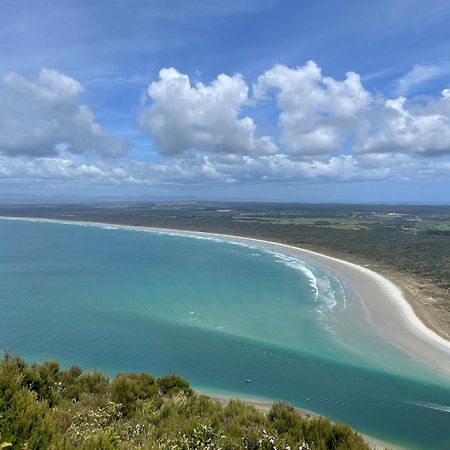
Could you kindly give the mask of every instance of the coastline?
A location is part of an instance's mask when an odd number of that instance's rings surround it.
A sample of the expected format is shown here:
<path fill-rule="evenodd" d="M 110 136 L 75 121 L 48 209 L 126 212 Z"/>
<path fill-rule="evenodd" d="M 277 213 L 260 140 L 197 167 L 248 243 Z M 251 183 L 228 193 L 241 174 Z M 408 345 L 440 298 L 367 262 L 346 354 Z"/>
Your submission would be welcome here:
<path fill-rule="evenodd" d="M 259 239 L 223 234 L 144 227 L 135 227 L 157 232 L 208 238 L 247 245 L 256 245 L 269 251 L 282 253 L 288 256 L 310 259 L 350 281 L 351 285 L 346 287 L 355 296 L 362 300 L 368 321 L 375 331 L 390 342 L 446 375 L 450 375 L 450 342 L 426 326 L 416 314 L 414 309 L 398 286 L 384 276 L 368 268 L 355 263 L 317 252 L 281 243 Z"/>
<path fill-rule="evenodd" d="M 433 307 L 436 301 L 442 301 L 441 292 L 428 281 L 420 280 L 413 276 L 400 273 L 390 270 L 380 270 L 379 272 L 392 281 L 401 288 L 403 294 L 412 307 L 415 313 L 418 317 L 427 327 L 435 332 L 446 340 L 450 340 L 450 324 L 445 320 L 446 316 L 438 315 Z"/>
<path fill-rule="evenodd" d="M 150 227 L 122 226 L 129 229 L 137 228 L 154 232 L 199 237 L 249 245 L 255 245 L 266 250 L 300 258 L 306 257 L 351 281 L 350 290 L 363 301 L 367 319 L 371 326 L 384 338 L 445 375 L 450 375 L 450 342 L 426 326 L 419 318 L 399 287 L 379 273 L 355 263 L 313 251 L 285 244 L 260 239 L 224 234 L 156 228 Z M 111 226 L 122 227 L 121 225 L 107 224 Z"/>
<path fill-rule="evenodd" d="M 406 449 L 389 443 L 362 433 L 358 432 L 369 446 L 374 450 L 406 450 Z M 246 398 L 236 398 L 246 404 L 251 406 L 264 413 L 268 413 L 270 410 L 274 402 L 259 400 L 254 400 Z M 303 408 L 294 407 L 295 411 L 303 418 L 307 419 L 311 419 L 325 417 Z M 224 406 L 226 406 L 234 397 L 221 396 L 205 393 L 210 397 L 216 400 Z"/>
<path fill-rule="evenodd" d="M 399 288 L 387 279 L 366 267 L 320 253 L 276 242 L 232 235 L 161 228 L 114 224 L 110 223 L 67 220 L 59 220 L 40 218 L 0 217 L 0 219 L 11 220 L 91 226 L 95 227 L 145 232 L 194 237 L 225 242 L 229 242 L 256 247 L 272 252 L 309 259 L 352 282 L 350 290 L 355 289 L 361 298 L 369 307 L 367 311 L 375 328 L 380 331 L 377 324 L 372 316 L 381 312 L 387 317 L 387 326 L 392 328 L 394 333 L 399 331 L 399 325 L 389 316 L 393 314 L 397 320 L 402 320 L 401 324 L 410 332 L 409 328 L 413 328 L 413 339 L 406 334 L 406 339 L 411 339 L 408 344 L 413 345 L 416 339 L 429 345 L 424 350 L 429 350 L 432 341 L 436 348 L 432 347 L 435 351 L 425 359 L 423 355 L 407 348 L 405 350 L 416 355 L 422 360 L 448 374 L 450 370 L 447 366 L 441 366 L 442 361 L 437 361 L 444 356 L 445 362 L 450 363 L 449 358 L 445 355 L 450 354 L 450 343 L 427 328 L 418 318 L 409 304 L 409 312 L 401 302 L 407 302 Z M 262 411 L 268 411 L 274 402 L 270 400 L 237 397 L 203 392 L 221 402 L 227 402 L 232 398 L 236 398 Z M 360 433 L 371 447 L 378 450 L 388 447 L 393 449 L 400 450 L 400 448 L 389 443 Z M 306 418 L 321 417 L 318 413 L 299 408 L 295 408 L 299 414 Z M 414 320 L 410 320 L 408 313 L 414 315 Z M 375 317 L 375 320 L 382 320 L 384 317 Z M 401 329 L 399 335 L 406 331 Z"/>
<path fill-rule="evenodd" d="M 352 282 L 348 289 L 361 299 L 366 313 L 366 319 L 378 334 L 417 358 L 445 375 L 450 375 L 450 342 L 426 326 L 419 318 L 399 287 L 379 273 L 355 263 L 313 251 L 281 243 L 258 239 L 233 235 L 152 227 L 125 225 L 111 223 L 26 217 L 10 217 L 4 216 L 0 219 L 44 222 L 105 227 L 209 239 L 262 248 L 268 251 L 283 253 L 287 256 L 309 259 Z"/>

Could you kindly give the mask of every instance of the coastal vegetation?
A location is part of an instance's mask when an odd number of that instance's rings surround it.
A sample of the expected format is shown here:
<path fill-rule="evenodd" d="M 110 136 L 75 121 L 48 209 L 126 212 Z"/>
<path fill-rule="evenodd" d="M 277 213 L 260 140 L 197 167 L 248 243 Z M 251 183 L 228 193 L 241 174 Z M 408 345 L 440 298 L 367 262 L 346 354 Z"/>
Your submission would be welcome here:
<path fill-rule="evenodd" d="M 148 374 L 121 373 L 111 380 L 104 374 L 97 372 L 83 372 L 78 366 L 62 370 L 57 362 L 49 361 L 39 364 L 29 364 L 19 357 L 5 353 L 0 365 L 0 448 L 24 449 L 72 449 L 101 450 L 118 449 L 180 450 L 200 449 L 207 450 L 255 449 L 302 450 L 359 450 L 370 449 L 361 437 L 346 425 L 334 424 L 323 418 L 302 418 L 294 408 L 284 403 L 275 403 L 267 414 L 237 400 L 233 400 L 224 406 L 218 401 L 193 391 L 186 380 L 176 375 L 154 377 Z"/>

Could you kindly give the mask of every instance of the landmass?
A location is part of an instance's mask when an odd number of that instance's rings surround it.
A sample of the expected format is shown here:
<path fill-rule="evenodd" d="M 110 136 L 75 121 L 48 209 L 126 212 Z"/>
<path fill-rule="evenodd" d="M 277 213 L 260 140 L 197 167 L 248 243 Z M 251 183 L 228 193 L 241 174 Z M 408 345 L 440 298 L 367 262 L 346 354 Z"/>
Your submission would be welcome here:
<path fill-rule="evenodd" d="M 287 450 L 370 450 L 369 446 L 362 437 L 345 425 L 332 423 L 321 417 L 303 417 L 292 407 L 284 403 L 274 403 L 266 413 L 237 399 L 224 403 L 193 391 L 186 380 L 176 375 L 157 377 L 144 373 L 120 373 L 112 380 L 100 372 L 85 373 L 76 365 L 62 371 L 55 360 L 30 365 L 20 358 L 6 353 L 0 365 L 0 448 L 39 450 L 44 449 L 109 449 L 187 450 L 192 449 L 207 450 L 256 449 Z"/>
<path fill-rule="evenodd" d="M 164 228 L 236 235 L 272 241 L 312 250 L 352 261 L 386 276 L 400 286 L 415 312 L 426 325 L 444 338 L 449 338 L 450 309 L 450 206 L 314 205 L 287 205 L 183 202 L 169 204 L 147 203 L 107 203 L 75 205 L 8 205 L 0 208 L 0 216 L 37 217 L 69 221 L 82 221 Z M 272 440 L 280 436 L 280 429 L 267 426 L 265 420 L 270 422 L 274 408 L 281 408 L 283 416 L 303 430 L 310 428 L 301 421 L 326 423 L 326 419 L 318 419 L 308 412 L 306 417 L 291 407 L 277 403 L 264 413 L 256 411 L 250 414 L 261 414 L 258 424 L 264 423 L 266 433 L 273 433 Z M 293 447 L 283 439 L 288 437 L 283 435 L 280 448 L 369 448 L 364 440 L 354 447 L 336 442 L 323 447 L 317 446 L 319 437 L 310 442 L 302 435 L 303 442 L 296 441 Z M 110 390 L 108 403 L 90 400 L 86 416 L 102 415 L 108 404 L 123 404 L 112 400 Z M 216 403 L 216 417 L 228 417 L 225 412 L 232 405 L 240 405 L 243 409 L 251 407 L 235 401 L 223 405 L 198 394 L 192 394 L 193 398 Z M 197 433 L 198 427 L 211 426 L 201 422 L 196 422 L 197 428 L 191 428 L 191 434 L 180 434 L 184 428 L 177 428 L 177 437 L 187 442 Z M 108 447 L 100 447 L 91 440 L 91 446 L 77 448 L 117 448 L 117 442 L 126 446 L 118 448 L 133 448 L 119 440 Z M 182 446 L 171 439 L 172 448 L 217 448 L 213 446 L 194 447 Z M 50 411 L 52 407 L 46 399 L 32 393 L 36 402 L 45 401 Z M 125 416 L 121 415 L 112 422 L 123 424 Z M 175 396 L 169 395 L 171 404 L 177 401 L 179 390 Z M 61 447 L 54 448 L 72 448 L 70 440 Z M 0 434 L 0 442 L 9 442 Z M 136 395 L 132 386 L 129 395 Z M 138 398 L 138 402 L 145 403 L 144 399 Z M 274 448 L 261 446 L 257 447 L 246 448 Z M 63 439 L 68 439 L 67 434 L 63 434 Z M 240 448 L 222 446 L 219 448 Z M 70 422 L 68 415 L 66 425 Z"/>

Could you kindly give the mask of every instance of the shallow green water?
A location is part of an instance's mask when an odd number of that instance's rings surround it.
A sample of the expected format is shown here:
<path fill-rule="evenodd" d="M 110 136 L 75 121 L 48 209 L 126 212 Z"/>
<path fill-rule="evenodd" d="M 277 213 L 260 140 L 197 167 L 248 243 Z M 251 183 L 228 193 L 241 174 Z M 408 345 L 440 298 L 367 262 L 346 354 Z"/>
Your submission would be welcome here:
<path fill-rule="evenodd" d="M 281 399 L 350 424 L 362 432 L 411 448 L 450 449 L 450 383 L 379 337 L 365 324 L 363 312 L 357 299 L 346 295 L 344 281 L 310 261 L 300 261 L 254 248 L 209 240 L 100 227 L 0 220 L 0 346 L 31 360 L 57 359 L 65 365 L 77 364 L 87 369 L 99 369 L 113 375 L 120 371 L 147 371 L 155 374 L 178 373 L 188 378 L 194 387 L 213 393 L 232 394 L 264 399 Z"/>

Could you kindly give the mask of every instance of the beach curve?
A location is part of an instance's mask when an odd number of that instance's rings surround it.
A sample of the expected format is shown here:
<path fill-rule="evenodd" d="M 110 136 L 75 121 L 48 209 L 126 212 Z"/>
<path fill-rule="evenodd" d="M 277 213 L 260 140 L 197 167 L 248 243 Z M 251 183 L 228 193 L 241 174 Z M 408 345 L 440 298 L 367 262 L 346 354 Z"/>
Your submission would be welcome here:
<path fill-rule="evenodd" d="M 200 238 L 227 242 L 260 248 L 272 252 L 280 252 L 289 257 L 307 258 L 349 281 L 347 289 L 362 301 L 368 324 L 382 337 L 442 373 L 450 376 L 450 342 L 445 339 L 426 326 L 415 313 L 411 305 L 405 298 L 400 288 L 382 275 L 372 270 L 355 263 L 317 252 L 286 244 L 265 240 L 234 235 L 187 230 L 129 225 L 123 225 L 111 223 L 28 217 L 4 217 L 0 218 L 8 220 L 34 221 L 78 225 L 105 227 Z"/>

